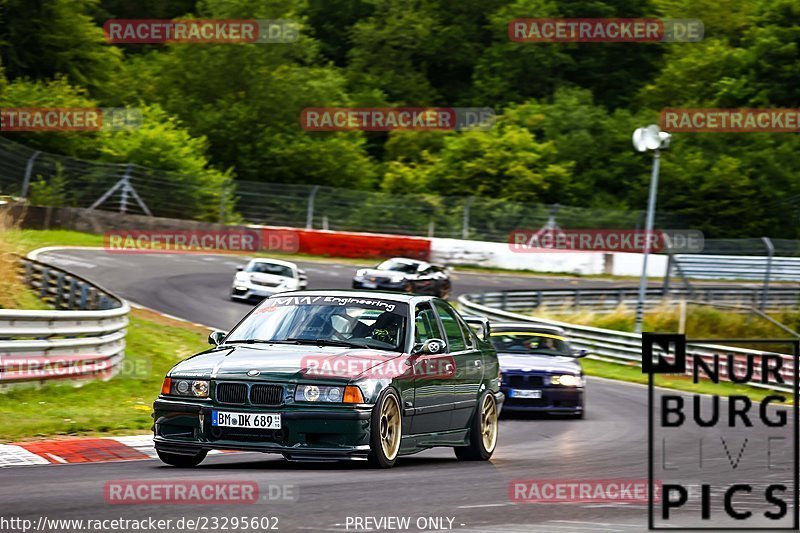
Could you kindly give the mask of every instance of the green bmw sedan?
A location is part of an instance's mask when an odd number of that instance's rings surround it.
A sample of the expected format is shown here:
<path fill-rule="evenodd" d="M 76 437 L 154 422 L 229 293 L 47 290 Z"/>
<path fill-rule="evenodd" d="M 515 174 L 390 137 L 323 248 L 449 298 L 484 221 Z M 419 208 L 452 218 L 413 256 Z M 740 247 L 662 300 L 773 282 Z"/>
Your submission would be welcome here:
<path fill-rule="evenodd" d="M 282 293 L 264 300 L 228 333 L 214 331 L 208 338 L 213 348 L 181 362 L 169 371 L 154 406 L 154 443 L 160 459 L 167 464 L 186 467 L 199 465 L 210 450 L 240 450 L 282 454 L 287 460 L 365 460 L 375 467 L 391 468 L 398 457 L 438 446 L 452 447 L 460 460 L 489 460 L 497 444 L 498 416 L 504 397 L 500 390 L 498 357 L 488 340 L 488 326 L 479 337 L 447 302 L 437 297 L 378 292 L 329 290 Z"/>

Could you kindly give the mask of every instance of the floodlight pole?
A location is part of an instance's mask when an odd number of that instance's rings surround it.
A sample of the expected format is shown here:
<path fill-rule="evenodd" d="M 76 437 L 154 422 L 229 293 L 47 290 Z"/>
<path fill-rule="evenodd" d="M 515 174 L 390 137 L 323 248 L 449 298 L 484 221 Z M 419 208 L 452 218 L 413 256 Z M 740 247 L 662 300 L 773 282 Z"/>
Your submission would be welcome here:
<path fill-rule="evenodd" d="M 645 300 L 646 302 L 648 256 L 650 251 L 651 237 L 653 231 L 660 162 L 660 149 L 655 149 L 654 151 L 652 172 L 649 193 L 644 244 L 642 273 L 640 281 L 639 292 L 636 310 L 635 327 L 634 331 L 637 333 L 642 333 Z"/>

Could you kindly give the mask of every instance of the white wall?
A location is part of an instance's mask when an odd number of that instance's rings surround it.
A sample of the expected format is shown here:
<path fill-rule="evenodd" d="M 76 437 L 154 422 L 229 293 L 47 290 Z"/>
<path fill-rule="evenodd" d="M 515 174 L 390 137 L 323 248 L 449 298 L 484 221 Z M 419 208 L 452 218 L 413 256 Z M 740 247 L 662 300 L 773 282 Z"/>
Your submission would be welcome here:
<path fill-rule="evenodd" d="M 580 274 L 586 275 L 607 273 L 616 275 L 637 276 L 641 274 L 642 262 L 642 254 L 628 253 L 580 252 L 543 250 L 536 253 L 527 252 L 523 253 L 512 251 L 508 243 L 469 241 L 455 239 L 433 238 L 431 242 L 431 261 L 452 264 L 470 264 L 516 270 L 531 270 L 535 271 Z M 658 277 L 665 276 L 667 261 L 666 256 L 651 254 L 648 260 L 648 275 Z"/>

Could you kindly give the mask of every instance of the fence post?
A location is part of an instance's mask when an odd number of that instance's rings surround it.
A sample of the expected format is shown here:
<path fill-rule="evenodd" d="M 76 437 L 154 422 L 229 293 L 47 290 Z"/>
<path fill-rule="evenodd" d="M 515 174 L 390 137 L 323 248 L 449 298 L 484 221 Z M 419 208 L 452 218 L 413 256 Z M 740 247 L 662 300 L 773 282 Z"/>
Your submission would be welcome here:
<path fill-rule="evenodd" d="M 313 229 L 313 223 L 315 204 L 315 199 L 319 186 L 313 186 L 309 195 L 308 201 L 306 223 L 306 229 Z"/>
<path fill-rule="evenodd" d="M 772 264 L 774 252 L 774 246 L 769 237 L 762 237 L 762 240 L 766 247 L 768 252 L 766 269 L 760 309 L 764 313 L 769 296 L 769 283 L 771 275 Z"/>
<path fill-rule="evenodd" d="M 435 225 L 434 221 L 432 218 L 429 220 L 428 229 L 428 238 L 432 238 L 434 237 Z"/>
<path fill-rule="evenodd" d="M 466 201 L 464 205 L 463 211 L 462 228 L 462 239 L 467 240 L 469 236 L 470 212 L 471 206 L 475 198 L 470 196 Z"/>
<path fill-rule="evenodd" d="M 27 197 L 31 178 L 33 170 L 34 163 L 37 158 L 41 152 L 37 151 L 29 158 L 27 163 L 21 191 L 21 197 L 25 200 Z"/>

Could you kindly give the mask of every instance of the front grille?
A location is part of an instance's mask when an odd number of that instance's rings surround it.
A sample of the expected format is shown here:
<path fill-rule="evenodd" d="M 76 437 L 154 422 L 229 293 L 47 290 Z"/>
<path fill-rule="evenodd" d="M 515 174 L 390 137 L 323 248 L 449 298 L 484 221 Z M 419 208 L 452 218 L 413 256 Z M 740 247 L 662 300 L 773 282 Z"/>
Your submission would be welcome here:
<path fill-rule="evenodd" d="M 240 404 L 245 404 L 247 397 L 247 385 L 242 383 L 219 383 L 216 387 L 216 400 L 221 403 Z"/>
<path fill-rule="evenodd" d="M 282 386 L 278 385 L 262 384 L 251 385 L 250 396 L 250 402 L 254 405 L 280 405 L 283 400 L 283 394 L 284 390 Z"/>
<path fill-rule="evenodd" d="M 512 398 L 514 406 L 515 405 L 533 407 L 545 407 L 549 406 L 549 400 L 542 398 L 538 399 L 528 398 Z"/>
<path fill-rule="evenodd" d="M 536 389 L 544 387 L 544 380 L 543 376 L 515 375 L 510 375 L 508 378 L 508 383 L 510 387 L 518 389 Z"/>
<path fill-rule="evenodd" d="M 276 287 L 280 285 L 281 283 L 280 281 L 276 282 L 269 281 L 265 281 L 251 280 L 252 283 L 256 285 L 264 286 L 269 287 Z"/>

